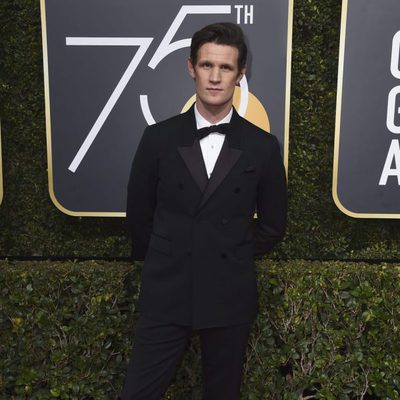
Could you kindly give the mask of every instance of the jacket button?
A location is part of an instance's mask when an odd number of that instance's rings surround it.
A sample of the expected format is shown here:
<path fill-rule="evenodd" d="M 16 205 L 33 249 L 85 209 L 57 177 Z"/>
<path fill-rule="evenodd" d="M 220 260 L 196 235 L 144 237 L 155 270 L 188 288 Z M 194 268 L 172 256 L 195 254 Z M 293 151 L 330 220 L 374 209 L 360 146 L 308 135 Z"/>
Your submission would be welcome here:
<path fill-rule="evenodd" d="M 226 259 L 227 257 L 227 253 L 223 252 L 222 254 L 221 252 L 221 257 L 222 259 Z"/>
<path fill-rule="evenodd" d="M 234 193 L 239 193 L 241 191 L 240 187 L 236 187 L 234 190 Z"/>
<path fill-rule="evenodd" d="M 229 221 L 229 219 L 225 218 L 224 217 L 221 221 L 223 225 L 227 224 Z"/>
<path fill-rule="evenodd" d="M 189 249 L 188 248 L 185 252 L 186 257 L 187 256 L 190 256 L 192 253 L 193 252 Z"/>
<path fill-rule="evenodd" d="M 178 186 L 179 190 L 183 190 L 184 189 L 184 185 L 181 183 L 179 183 Z"/>

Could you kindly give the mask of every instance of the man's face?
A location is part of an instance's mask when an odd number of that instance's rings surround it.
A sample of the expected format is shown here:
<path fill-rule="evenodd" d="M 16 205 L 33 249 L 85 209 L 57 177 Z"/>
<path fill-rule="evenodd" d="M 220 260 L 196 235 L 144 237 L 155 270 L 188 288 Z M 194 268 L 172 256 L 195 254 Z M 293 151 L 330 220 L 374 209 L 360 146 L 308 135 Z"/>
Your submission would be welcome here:
<path fill-rule="evenodd" d="M 189 58 L 188 65 L 189 73 L 195 81 L 196 87 L 196 100 L 198 109 L 205 117 L 210 113 L 214 115 L 230 111 L 232 104 L 235 86 L 239 83 L 245 72 L 245 67 L 239 71 L 238 64 L 238 60 L 239 52 L 237 48 L 232 46 L 213 43 L 205 43 L 199 48 L 197 56 L 197 62 L 194 66 Z"/>

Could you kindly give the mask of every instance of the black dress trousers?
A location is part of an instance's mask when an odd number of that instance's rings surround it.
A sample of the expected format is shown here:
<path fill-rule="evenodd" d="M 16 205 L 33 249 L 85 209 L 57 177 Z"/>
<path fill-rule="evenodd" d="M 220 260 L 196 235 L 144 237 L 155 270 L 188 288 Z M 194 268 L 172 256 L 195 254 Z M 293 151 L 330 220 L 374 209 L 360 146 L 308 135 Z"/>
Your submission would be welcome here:
<path fill-rule="evenodd" d="M 176 325 L 153 320 L 140 315 L 136 328 L 132 357 L 129 364 L 122 393 L 121 400 L 161 400 L 166 392 L 184 352 L 185 348 L 193 333 L 197 332 L 200 338 L 204 400 L 239 400 L 243 367 L 250 330 L 251 322 L 234 326 L 200 329 L 194 332 L 190 326 Z"/>

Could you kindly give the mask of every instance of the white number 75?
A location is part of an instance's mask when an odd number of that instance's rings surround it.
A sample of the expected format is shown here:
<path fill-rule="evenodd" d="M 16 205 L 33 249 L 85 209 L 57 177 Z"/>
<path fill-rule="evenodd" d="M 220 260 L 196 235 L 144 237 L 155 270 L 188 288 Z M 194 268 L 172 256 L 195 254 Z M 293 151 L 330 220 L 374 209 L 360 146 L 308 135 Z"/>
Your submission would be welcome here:
<path fill-rule="evenodd" d="M 66 37 L 66 46 L 138 46 L 138 49 L 106 103 L 75 156 L 68 169 L 74 174 L 82 161 L 112 110 L 148 49 L 154 38 L 146 37 Z M 183 5 L 177 15 L 148 64 L 150 68 L 155 69 L 160 62 L 167 56 L 173 52 L 182 48 L 190 47 L 191 39 L 183 39 L 178 41 L 172 42 L 174 36 L 183 22 L 186 16 L 192 14 L 231 14 L 231 5 L 208 5 L 204 6 L 198 5 Z M 146 120 L 149 125 L 155 123 L 154 119 L 151 114 L 148 104 L 147 95 L 141 95 L 140 100 L 142 111 Z M 247 83 L 246 79 L 242 79 L 243 83 L 242 85 L 247 97 Z M 243 111 L 240 106 L 239 113 L 243 115 Z M 240 101 L 247 106 L 247 99 L 246 97 L 245 102 Z"/>

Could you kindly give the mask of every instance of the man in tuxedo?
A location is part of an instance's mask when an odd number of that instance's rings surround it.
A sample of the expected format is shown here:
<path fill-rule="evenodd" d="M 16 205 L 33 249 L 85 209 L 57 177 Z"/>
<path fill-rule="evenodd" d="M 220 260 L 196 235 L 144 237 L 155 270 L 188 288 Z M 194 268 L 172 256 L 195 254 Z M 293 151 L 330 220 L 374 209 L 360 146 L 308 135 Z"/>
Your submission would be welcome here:
<path fill-rule="evenodd" d="M 132 254 L 134 260 L 144 260 L 139 303 L 140 316 L 137 323 L 132 357 L 128 369 L 121 400 L 160 400 L 168 388 L 185 347 L 194 331 L 200 335 L 204 400 L 239 400 L 243 366 L 250 329 L 257 312 L 257 298 L 255 258 L 260 258 L 282 239 L 285 230 L 287 202 L 285 173 L 280 154 L 279 144 L 274 136 L 265 132 L 239 116 L 232 105 L 234 90 L 245 73 L 247 50 L 241 29 L 233 23 L 219 23 L 207 26 L 195 33 L 192 39 L 188 70 L 195 83 L 196 103 L 187 112 L 146 128 L 134 158 L 128 187 L 127 220 L 132 236 Z"/>

